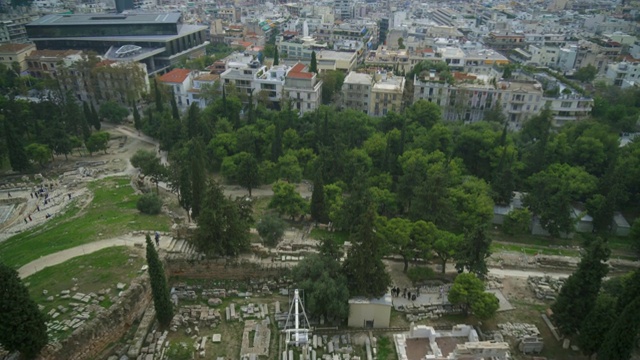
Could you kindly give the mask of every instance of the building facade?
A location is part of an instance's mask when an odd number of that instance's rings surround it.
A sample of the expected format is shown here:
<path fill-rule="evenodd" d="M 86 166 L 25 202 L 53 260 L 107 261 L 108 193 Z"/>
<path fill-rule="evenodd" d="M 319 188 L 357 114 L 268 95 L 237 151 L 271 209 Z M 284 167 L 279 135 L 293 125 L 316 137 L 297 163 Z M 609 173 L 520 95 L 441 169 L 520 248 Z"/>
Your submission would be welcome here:
<path fill-rule="evenodd" d="M 322 81 L 317 76 L 317 74 L 309 72 L 307 68 L 304 64 L 298 63 L 291 68 L 286 74 L 283 95 L 284 99 L 290 101 L 293 108 L 297 110 L 301 116 L 308 112 L 314 111 L 321 105 L 322 85 Z"/>
<path fill-rule="evenodd" d="M 28 68 L 26 57 L 36 50 L 35 45 L 26 43 L 23 44 L 7 43 L 5 44 L 0 44 L 0 63 L 10 68 L 14 62 L 19 63 L 20 72 L 25 72 Z"/>

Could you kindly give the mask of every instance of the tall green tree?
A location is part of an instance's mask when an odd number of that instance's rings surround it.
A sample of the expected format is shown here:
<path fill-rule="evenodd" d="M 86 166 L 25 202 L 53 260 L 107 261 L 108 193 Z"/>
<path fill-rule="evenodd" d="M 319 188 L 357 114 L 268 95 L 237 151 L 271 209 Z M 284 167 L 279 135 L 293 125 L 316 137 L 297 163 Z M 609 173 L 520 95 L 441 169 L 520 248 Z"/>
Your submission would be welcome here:
<path fill-rule="evenodd" d="M 273 186 L 273 196 L 269 204 L 269 208 L 275 209 L 280 215 L 289 215 L 293 221 L 296 217 L 307 213 L 308 204 L 296 190 L 294 185 L 281 181 L 277 181 Z"/>
<path fill-rule="evenodd" d="M 4 135 L 10 163 L 12 169 L 19 172 L 29 169 L 29 161 L 27 153 L 26 153 L 24 141 L 22 137 L 10 123 L 8 119 L 4 119 Z"/>
<path fill-rule="evenodd" d="M 45 322 L 45 316 L 40 311 L 36 303 L 32 300 L 26 287 L 22 284 L 17 271 L 0 262 L 0 307 L 0 345 L 9 352 L 19 351 L 24 359 L 35 359 L 42 349 L 48 342 L 47 328 Z"/>
<path fill-rule="evenodd" d="M 617 320 L 607 333 L 601 346 L 598 351 L 597 356 L 598 360 L 608 360 L 631 359 L 633 351 L 637 342 L 637 337 L 640 330 L 640 298 L 639 296 L 625 307 L 618 317 Z"/>
<path fill-rule="evenodd" d="M 313 189 L 310 206 L 310 213 L 313 220 L 318 223 L 326 223 L 329 221 L 328 210 L 325 201 L 325 196 L 323 174 L 322 165 L 316 170 L 316 174 L 313 185 Z"/>
<path fill-rule="evenodd" d="M 600 239 L 594 239 L 588 246 L 588 250 L 582 258 L 577 270 L 568 278 L 561 290 L 555 302 L 551 307 L 553 311 L 553 318 L 556 324 L 563 334 L 568 335 L 573 335 L 579 330 L 584 320 L 592 310 L 594 308 L 601 285 L 602 279 L 608 272 L 608 266 L 605 262 L 609 259 L 610 251 L 606 242 Z"/>
<path fill-rule="evenodd" d="M 159 257 L 156 249 L 152 242 L 150 235 L 147 232 L 146 237 L 146 257 L 155 310 L 156 310 L 156 316 L 160 325 L 165 328 L 170 324 L 174 314 L 173 305 L 170 299 L 170 294 L 163 265 Z"/>
<path fill-rule="evenodd" d="M 90 105 L 91 113 L 91 120 L 90 122 L 92 126 L 93 126 L 95 130 L 100 131 L 101 127 L 100 117 L 99 116 L 93 104 Z"/>
<path fill-rule="evenodd" d="M 142 128 L 141 116 L 138 110 L 138 108 L 136 104 L 134 103 L 132 103 L 133 112 L 134 126 L 136 130 L 141 130 Z"/>
<path fill-rule="evenodd" d="M 577 342 L 582 352 L 590 358 L 599 350 L 605 338 L 607 333 L 615 323 L 617 315 L 615 308 L 616 302 L 615 298 L 605 293 L 601 292 L 598 296 L 595 305 L 583 321 L 580 327 Z"/>
<path fill-rule="evenodd" d="M 494 294 L 485 292 L 485 285 L 476 275 L 469 273 L 461 273 L 456 278 L 447 296 L 450 303 L 459 305 L 463 308 L 463 313 L 466 317 L 471 310 L 477 318 L 486 319 L 492 317 L 499 308 L 499 302 L 497 298 Z"/>
<path fill-rule="evenodd" d="M 156 109 L 158 112 L 162 112 L 164 110 L 163 106 L 163 102 L 161 89 L 159 89 L 159 84 L 158 86 L 157 78 L 154 78 L 153 84 L 154 86 L 154 92 Z"/>
<path fill-rule="evenodd" d="M 389 220 L 384 217 L 379 217 L 376 222 L 376 230 L 390 247 L 392 252 L 402 257 L 404 265 L 403 272 L 407 272 L 410 260 L 416 256 L 416 247 L 412 240 L 411 233 L 413 224 L 410 220 L 402 218 L 394 218 Z"/>
<path fill-rule="evenodd" d="M 563 233 L 571 233 L 574 229 L 574 221 L 571 214 L 572 208 L 571 203 L 581 199 L 585 199 L 595 191 L 597 186 L 597 179 L 581 168 L 571 166 L 567 164 L 553 164 L 546 169 L 535 174 L 528 179 L 531 189 L 524 199 L 524 203 L 538 216 L 541 226 L 549 232 L 552 236 L 556 237 Z"/>
<path fill-rule="evenodd" d="M 458 271 L 467 270 L 482 279 L 488 272 L 486 260 L 491 254 L 490 249 L 491 243 L 491 239 L 487 236 L 485 227 L 479 227 L 465 233 L 463 242 L 459 243 L 459 247 L 454 256 L 456 263 L 456 267 Z"/>
<path fill-rule="evenodd" d="M 347 280 L 341 269 L 339 261 L 329 256 L 320 254 L 306 257 L 296 266 L 292 272 L 294 281 L 300 289 L 304 290 L 304 296 L 305 310 L 314 318 L 318 318 L 322 317 L 336 319 L 340 321 L 348 317 L 349 311 L 349 291 L 347 287 Z"/>
<path fill-rule="evenodd" d="M 376 231 L 375 226 L 376 214 L 372 203 L 369 201 L 365 211 L 360 215 L 361 219 L 358 223 L 357 230 L 351 234 L 350 239 L 352 246 L 349 251 L 347 259 L 343 262 L 343 270 L 347 279 L 349 292 L 351 296 L 363 296 L 369 298 L 377 298 L 385 294 L 391 282 L 391 280 L 382 261 L 382 256 L 384 255 L 385 247 L 383 240 Z"/>
<path fill-rule="evenodd" d="M 309 72 L 316 73 L 317 75 L 318 71 L 317 64 L 316 52 L 312 50 L 310 64 L 309 68 Z"/>
<path fill-rule="evenodd" d="M 231 200 L 225 196 L 217 182 L 210 180 L 207 185 L 203 202 L 203 206 L 198 218 L 198 227 L 195 234 L 195 243 L 199 250 L 208 255 L 227 256 L 237 257 L 242 251 L 249 249 L 249 240 L 250 218 L 240 206 L 240 202 Z"/>
<path fill-rule="evenodd" d="M 177 121 L 181 120 L 180 119 L 180 113 L 177 104 L 176 99 L 174 94 L 172 92 L 171 97 L 171 102 L 172 118 Z"/>
<path fill-rule="evenodd" d="M 186 135 L 188 140 L 192 139 L 201 134 L 200 127 L 198 122 L 198 118 L 200 110 L 198 104 L 194 101 L 189 108 L 187 116 L 186 127 Z"/>
<path fill-rule="evenodd" d="M 459 235 L 446 231 L 442 230 L 438 230 L 436 234 L 436 238 L 433 244 L 433 250 L 436 256 L 441 262 L 441 273 L 444 275 L 446 271 L 446 265 L 449 260 L 453 259 L 456 255 L 457 250 L 460 248 L 463 241 L 463 236 Z"/>
<path fill-rule="evenodd" d="M 279 59 L 279 51 L 277 46 L 275 46 L 274 56 L 273 65 L 275 66 L 279 65 L 280 60 Z"/>
<path fill-rule="evenodd" d="M 156 185 L 156 193 L 159 194 L 159 182 L 165 180 L 167 177 L 167 168 L 161 164 L 161 160 L 156 155 L 153 151 L 149 151 L 140 149 L 130 158 L 131 165 L 141 170 L 145 175 L 149 176 Z"/>
<path fill-rule="evenodd" d="M 189 151 L 189 158 L 190 166 L 189 170 L 191 189 L 191 211 L 193 220 L 197 220 L 203 207 L 203 200 L 207 186 L 207 178 L 205 162 L 205 155 L 202 142 L 200 138 L 196 138 L 190 142 Z"/>
<path fill-rule="evenodd" d="M 252 190 L 260 185 L 261 181 L 259 171 L 258 161 L 256 159 L 253 155 L 246 153 L 240 153 L 244 156 L 242 156 L 238 159 L 237 170 L 237 180 L 239 185 L 247 189 L 250 197 L 252 196 Z"/>

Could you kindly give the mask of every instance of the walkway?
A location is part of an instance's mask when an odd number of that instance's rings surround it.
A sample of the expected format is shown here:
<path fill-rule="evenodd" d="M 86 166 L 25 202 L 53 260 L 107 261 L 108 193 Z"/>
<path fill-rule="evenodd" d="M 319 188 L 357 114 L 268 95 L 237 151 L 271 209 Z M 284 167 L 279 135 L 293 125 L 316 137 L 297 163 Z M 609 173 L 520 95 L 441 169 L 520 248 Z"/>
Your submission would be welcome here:
<path fill-rule="evenodd" d="M 21 267 L 18 271 L 20 277 L 25 278 L 47 267 L 57 265 L 76 257 L 86 255 L 109 247 L 120 246 L 135 246 L 135 244 L 143 244 L 144 249 L 145 236 L 141 235 L 124 235 L 119 237 L 92 242 L 52 254 L 41 257 Z M 192 246 L 184 241 L 180 240 L 175 240 L 166 234 L 162 234 L 160 240 L 160 249 L 168 253 L 175 253 L 194 254 L 195 252 Z"/>

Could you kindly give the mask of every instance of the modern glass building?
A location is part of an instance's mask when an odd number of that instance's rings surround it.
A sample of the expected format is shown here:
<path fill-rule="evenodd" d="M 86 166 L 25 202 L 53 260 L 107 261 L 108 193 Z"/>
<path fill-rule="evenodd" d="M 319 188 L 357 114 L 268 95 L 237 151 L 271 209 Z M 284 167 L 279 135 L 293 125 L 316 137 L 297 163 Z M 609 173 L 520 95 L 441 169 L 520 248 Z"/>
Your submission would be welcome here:
<path fill-rule="evenodd" d="M 181 60 L 184 56 L 195 56 L 204 51 L 207 44 L 206 35 L 207 27 L 203 26 L 182 24 L 181 13 L 139 13 L 135 14 L 64 14 L 46 15 L 26 25 L 27 34 L 39 49 L 65 50 L 72 49 L 95 52 L 109 59 L 138 61 L 146 63 L 150 74 L 158 72 Z M 118 52 L 121 46 L 134 45 L 140 48 L 134 52 Z"/>

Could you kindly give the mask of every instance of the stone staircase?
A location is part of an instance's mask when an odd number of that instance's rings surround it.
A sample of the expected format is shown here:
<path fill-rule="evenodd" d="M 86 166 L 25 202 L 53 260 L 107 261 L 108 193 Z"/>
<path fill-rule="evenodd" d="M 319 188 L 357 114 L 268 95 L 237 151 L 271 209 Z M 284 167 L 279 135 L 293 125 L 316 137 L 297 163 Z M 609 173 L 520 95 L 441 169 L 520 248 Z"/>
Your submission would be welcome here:
<path fill-rule="evenodd" d="M 161 245 L 161 249 L 165 250 L 167 254 L 167 259 L 177 259 L 196 260 L 204 258 L 204 254 L 198 252 L 193 244 L 186 240 L 172 238 L 168 245 L 165 247 Z"/>

